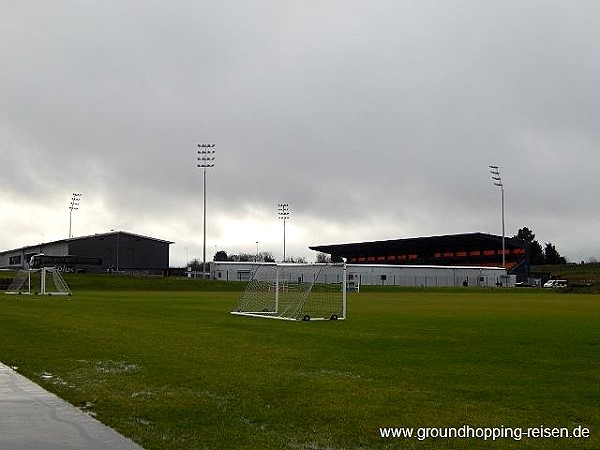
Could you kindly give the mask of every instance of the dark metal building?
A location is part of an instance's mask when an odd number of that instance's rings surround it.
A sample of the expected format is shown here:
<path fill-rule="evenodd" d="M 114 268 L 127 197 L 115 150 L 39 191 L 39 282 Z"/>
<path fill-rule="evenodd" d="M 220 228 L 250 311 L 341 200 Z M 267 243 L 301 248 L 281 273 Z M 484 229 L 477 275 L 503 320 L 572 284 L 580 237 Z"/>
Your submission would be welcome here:
<path fill-rule="evenodd" d="M 43 254 L 46 260 L 54 266 L 58 266 L 67 271 L 104 272 L 110 271 L 141 272 L 152 274 L 163 274 L 169 269 L 169 247 L 173 242 L 121 231 L 113 232 L 61 240 L 21 248 L 0 253 L 0 267 L 15 269 L 27 268 L 32 256 Z"/>
<path fill-rule="evenodd" d="M 477 266 L 502 267 L 502 236 L 481 233 L 460 234 L 353 243 L 311 246 L 310 249 L 320 252 L 330 254 L 333 258 L 340 257 L 346 258 L 347 262 L 351 264 L 387 264 L 406 265 Z M 529 267 L 527 243 L 523 240 L 506 237 L 505 242 L 505 254 L 506 268 L 510 274 L 527 275 Z"/>

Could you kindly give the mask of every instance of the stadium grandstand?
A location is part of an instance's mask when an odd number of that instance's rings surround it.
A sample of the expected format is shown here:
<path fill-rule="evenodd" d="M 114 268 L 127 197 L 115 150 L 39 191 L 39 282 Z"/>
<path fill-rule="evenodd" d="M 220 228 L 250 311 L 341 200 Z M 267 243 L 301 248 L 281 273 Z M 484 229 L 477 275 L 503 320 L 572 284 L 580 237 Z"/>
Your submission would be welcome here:
<path fill-rule="evenodd" d="M 333 260 L 345 258 L 348 264 L 430 265 L 441 266 L 463 266 L 502 267 L 503 236 L 481 233 L 459 234 L 352 243 L 310 246 L 311 250 L 331 255 Z M 528 251 L 526 242 L 520 239 L 505 237 L 504 242 L 504 253 L 505 267 L 508 273 L 520 276 L 526 276 L 529 270 Z"/>

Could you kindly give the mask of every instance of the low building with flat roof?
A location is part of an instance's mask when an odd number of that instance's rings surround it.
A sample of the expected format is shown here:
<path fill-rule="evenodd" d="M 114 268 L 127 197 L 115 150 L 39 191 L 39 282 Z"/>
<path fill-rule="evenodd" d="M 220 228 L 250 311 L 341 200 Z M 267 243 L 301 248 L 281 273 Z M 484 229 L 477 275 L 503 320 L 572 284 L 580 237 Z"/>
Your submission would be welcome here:
<path fill-rule="evenodd" d="M 36 258 L 43 264 L 58 267 L 67 272 L 85 272 L 96 273 L 113 271 L 122 272 L 137 272 L 151 274 L 164 274 L 169 268 L 169 254 L 170 246 L 174 242 L 122 231 L 112 231 L 112 232 L 60 240 L 27 246 L 16 249 L 0 252 L 0 268 L 19 270 L 28 268 L 32 257 L 43 254 L 43 258 Z"/>

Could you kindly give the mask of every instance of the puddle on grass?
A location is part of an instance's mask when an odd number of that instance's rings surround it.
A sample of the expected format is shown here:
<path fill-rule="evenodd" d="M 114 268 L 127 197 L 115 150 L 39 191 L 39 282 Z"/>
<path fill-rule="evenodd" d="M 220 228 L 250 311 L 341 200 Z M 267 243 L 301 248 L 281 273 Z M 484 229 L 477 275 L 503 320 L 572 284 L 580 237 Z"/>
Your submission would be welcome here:
<path fill-rule="evenodd" d="M 319 442 L 315 441 L 310 442 L 306 443 L 299 443 L 295 441 L 292 441 L 287 444 L 290 448 L 298 450 L 344 450 L 344 447 L 335 447 L 330 444 L 320 444 Z"/>
<path fill-rule="evenodd" d="M 138 365 L 125 362 L 126 361 L 117 361 L 108 360 L 104 361 L 95 361 L 95 367 L 98 372 L 109 374 L 114 374 L 133 373 L 137 372 L 141 369 Z"/>
<path fill-rule="evenodd" d="M 139 417 L 133 417 L 132 420 L 132 422 L 138 425 L 145 426 L 145 427 L 150 426 L 154 423 L 151 420 Z"/>
<path fill-rule="evenodd" d="M 45 381 L 49 382 L 53 384 L 63 386 L 67 386 L 68 384 L 65 380 L 58 376 L 52 374 L 46 371 L 44 371 L 38 374 L 41 379 Z M 69 385 L 69 387 L 74 387 L 71 385 Z"/>
<path fill-rule="evenodd" d="M 356 380 L 361 379 L 361 375 L 349 372 L 345 372 L 328 369 L 320 369 L 308 372 L 300 372 L 299 375 L 304 376 L 318 376 L 334 378 L 342 378 Z"/>
<path fill-rule="evenodd" d="M 142 397 L 147 398 L 153 396 L 154 394 L 150 391 L 142 390 L 144 391 L 136 391 L 131 394 L 131 397 L 134 398 Z"/>

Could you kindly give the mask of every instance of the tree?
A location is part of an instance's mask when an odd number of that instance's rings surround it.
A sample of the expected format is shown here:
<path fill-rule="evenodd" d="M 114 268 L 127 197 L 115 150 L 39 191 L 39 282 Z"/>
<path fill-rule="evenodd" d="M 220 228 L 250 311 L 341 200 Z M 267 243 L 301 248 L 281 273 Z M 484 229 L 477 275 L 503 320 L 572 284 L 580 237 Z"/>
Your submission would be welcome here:
<path fill-rule="evenodd" d="M 201 263 L 198 259 L 194 259 L 188 263 L 188 267 L 189 267 L 191 271 L 197 272 L 202 270 L 202 261 Z"/>
<path fill-rule="evenodd" d="M 521 239 L 529 243 L 533 242 L 535 239 L 535 235 L 529 228 L 525 227 L 520 229 L 519 229 L 517 234 L 515 237 L 519 239 Z"/>
<path fill-rule="evenodd" d="M 559 254 L 555 247 L 552 243 L 546 243 L 544 250 L 544 258 L 546 264 L 566 264 L 566 259 Z"/>
<path fill-rule="evenodd" d="M 529 228 L 525 227 L 520 229 L 519 228 L 517 235 L 513 237 L 523 240 L 528 243 L 529 249 L 530 261 L 531 265 L 558 264 L 566 264 L 566 259 L 560 255 L 555 246 L 550 243 L 546 243 L 544 250 L 537 240 L 535 240 L 535 234 Z"/>
<path fill-rule="evenodd" d="M 545 261 L 544 255 L 542 247 L 536 239 L 535 241 L 535 235 L 529 228 L 525 227 L 520 229 L 519 228 L 517 235 L 513 237 L 523 240 L 528 243 L 529 247 L 530 263 L 533 265 L 543 265 Z"/>
<path fill-rule="evenodd" d="M 316 258 L 316 262 L 319 263 L 341 263 L 343 262 L 343 258 L 341 256 L 337 255 L 331 255 L 324 253 L 318 252 Z"/>
<path fill-rule="evenodd" d="M 264 252 L 260 252 L 258 256 L 258 261 L 267 262 L 275 262 L 275 259 L 272 253 L 267 251 L 262 251 Z"/>
<path fill-rule="evenodd" d="M 227 251 L 221 250 L 216 252 L 213 258 L 213 261 L 228 261 L 228 256 L 226 252 Z"/>
<path fill-rule="evenodd" d="M 331 262 L 331 260 L 330 256 L 324 253 L 320 252 L 316 254 L 316 262 L 319 263 L 327 263 Z"/>
<path fill-rule="evenodd" d="M 256 259 L 256 255 L 245 253 L 241 253 L 239 254 L 229 255 L 228 260 L 234 262 L 248 262 L 255 261 Z"/>
<path fill-rule="evenodd" d="M 304 264 L 308 262 L 307 261 L 306 258 L 302 256 L 297 256 L 299 257 L 287 257 L 285 261 L 283 262 L 290 263 L 300 263 Z"/>

